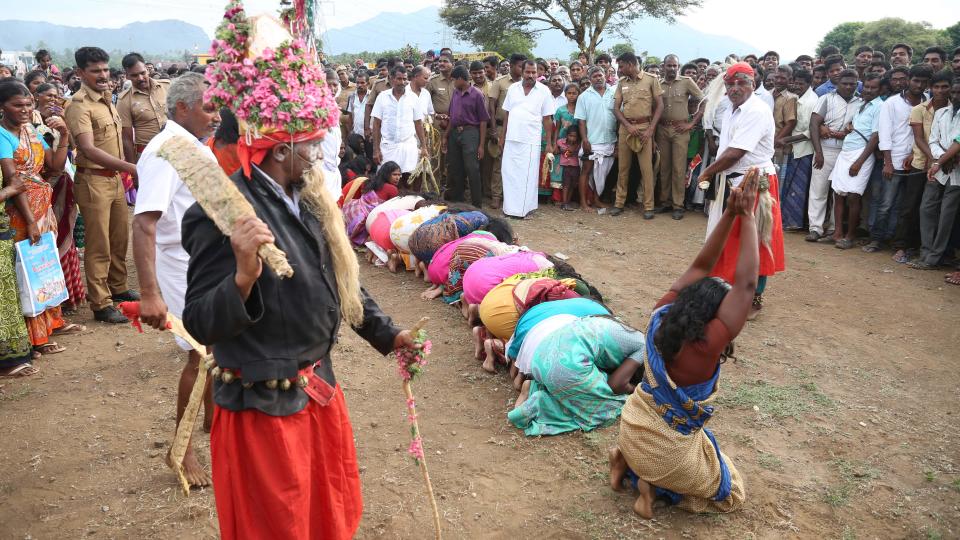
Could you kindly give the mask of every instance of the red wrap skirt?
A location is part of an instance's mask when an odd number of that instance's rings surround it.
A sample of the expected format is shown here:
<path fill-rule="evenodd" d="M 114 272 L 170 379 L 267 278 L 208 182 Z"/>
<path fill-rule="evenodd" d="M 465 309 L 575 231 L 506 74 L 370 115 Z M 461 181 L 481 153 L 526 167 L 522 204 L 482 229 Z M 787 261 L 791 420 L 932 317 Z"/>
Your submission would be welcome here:
<path fill-rule="evenodd" d="M 772 276 L 777 273 L 785 270 L 785 260 L 783 230 L 780 205 L 778 179 L 776 175 L 769 175 L 770 184 L 769 191 L 776 202 L 772 209 L 772 232 L 770 246 L 765 246 L 762 241 L 758 242 L 759 246 L 759 276 Z M 729 283 L 733 284 L 740 250 L 740 232 L 741 222 L 740 218 L 736 217 L 729 237 L 711 275 L 720 277 Z"/>
<path fill-rule="evenodd" d="M 237 412 L 215 407 L 211 433 L 212 475 L 221 536 L 224 540 L 297 539 L 336 540 L 352 538 L 358 528 L 362 513 L 361 487 L 352 430 L 342 390 L 337 385 L 335 395 L 325 407 L 311 400 L 303 410 L 290 416 L 274 417 L 255 410 Z"/>

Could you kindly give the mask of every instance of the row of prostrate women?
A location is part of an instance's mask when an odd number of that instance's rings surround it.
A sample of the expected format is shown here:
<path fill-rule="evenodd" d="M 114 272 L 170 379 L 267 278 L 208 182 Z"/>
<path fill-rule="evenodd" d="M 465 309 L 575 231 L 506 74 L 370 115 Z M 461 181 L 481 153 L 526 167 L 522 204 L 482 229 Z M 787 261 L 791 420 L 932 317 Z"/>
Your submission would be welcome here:
<path fill-rule="evenodd" d="M 530 436 L 553 435 L 578 430 L 589 431 L 621 419 L 618 445 L 610 450 L 611 485 L 616 491 L 628 486 L 640 492 L 633 508 L 643 517 L 651 517 L 654 500 L 662 498 L 692 512 L 737 510 L 745 498 L 742 479 L 705 425 L 714 412 L 712 402 L 722 364 L 732 350 L 731 343 L 745 325 L 758 279 L 759 257 L 754 211 L 758 187 L 757 174 L 750 174 L 741 189 L 732 190 L 722 218 L 690 267 L 657 303 L 646 332 L 633 328 L 615 317 L 596 290 L 568 264 L 549 255 L 520 246 L 509 223 L 466 205 L 442 202 L 429 194 L 405 195 L 398 193 L 399 166 L 387 161 L 372 178 L 357 178 L 344 186 L 341 204 L 348 235 L 356 246 L 368 248 L 370 263 L 387 266 L 391 271 L 413 271 L 431 284 L 422 298 L 436 298 L 459 307 L 473 333 L 475 355 L 487 372 L 496 373 L 498 365 L 505 366 L 520 394 L 507 419 Z M 739 220 L 739 259 L 731 284 L 711 274 Z"/>

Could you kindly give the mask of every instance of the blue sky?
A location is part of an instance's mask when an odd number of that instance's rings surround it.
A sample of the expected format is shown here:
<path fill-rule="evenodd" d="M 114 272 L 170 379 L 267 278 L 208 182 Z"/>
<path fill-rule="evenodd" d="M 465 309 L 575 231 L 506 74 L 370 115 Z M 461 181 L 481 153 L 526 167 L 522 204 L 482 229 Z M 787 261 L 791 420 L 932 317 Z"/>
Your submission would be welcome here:
<path fill-rule="evenodd" d="M 892 0 L 873 0 L 869 2 L 839 2 L 835 0 L 808 0 L 800 2 L 775 3 L 768 0 L 703 0 L 702 6 L 678 18 L 696 29 L 709 33 L 735 36 L 766 49 L 774 49 L 788 57 L 812 51 L 821 37 L 838 22 L 856 20 L 873 20 L 885 17 L 902 17 L 912 20 L 926 20 L 941 28 L 960 20 L 960 0 L 930 0 L 913 4 Z M 14 16 L 8 9 L 3 12 L 4 18 L 44 21 L 65 25 L 101 27 L 118 27 L 131 22 L 167 19 L 180 19 L 202 27 L 210 34 L 220 19 L 225 0 L 46 0 L 41 2 L 18 2 Z M 358 23 L 381 11 L 413 12 L 431 5 L 440 5 L 440 0 L 406 0 L 401 4 L 393 0 L 324 0 L 321 9 L 324 15 L 324 24 L 329 28 L 340 28 Z M 246 0 L 245 5 L 251 13 L 276 11 L 279 0 Z M 904 5 L 918 6 L 917 14 L 905 14 Z"/>

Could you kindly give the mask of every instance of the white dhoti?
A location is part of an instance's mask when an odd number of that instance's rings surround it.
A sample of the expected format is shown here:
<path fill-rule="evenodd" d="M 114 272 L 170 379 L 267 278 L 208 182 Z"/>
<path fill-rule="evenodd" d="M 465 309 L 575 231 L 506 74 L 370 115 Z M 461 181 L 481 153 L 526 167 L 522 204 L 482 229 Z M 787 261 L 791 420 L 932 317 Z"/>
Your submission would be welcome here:
<path fill-rule="evenodd" d="M 405 140 L 397 142 L 393 142 L 382 139 L 380 143 L 380 150 L 382 157 L 382 163 L 392 161 L 398 164 L 402 173 L 410 173 L 416 168 L 420 153 L 416 136 L 412 136 Z"/>
<path fill-rule="evenodd" d="M 187 288 L 187 273 L 189 258 L 185 259 L 181 256 L 176 256 L 158 246 L 155 253 L 156 257 L 155 265 L 157 282 L 163 299 L 167 306 L 168 312 L 178 318 L 182 319 L 185 302 L 185 296 Z M 178 345 L 184 351 L 194 350 L 187 342 L 178 337 L 174 337 Z"/>
<path fill-rule="evenodd" d="M 324 187 L 330 194 L 333 199 L 336 200 L 340 198 L 342 194 L 342 177 L 338 168 L 329 169 L 325 162 L 322 168 L 324 180 Z"/>
<path fill-rule="evenodd" d="M 589 159 L 594 162 L 592 172 L 591 184 L 598 195 L 604 192 L 606 178 L 612 167 L 614 160 L 615 144 L 591 144 L 592 152 Z"/>
<path fill-rule="evenodd" d="M 530 144 L 507 140 L 503 149 L 501 170 L 503 189 L 503 213 L 509 216 L 524 217 L 538 207 L 538 182 L 540 170 L 540 143 Z"/>
<path fill-rule="evenodd" d="M 829 179 L 835 192 L 841 195 L 854 194 L 862 195 L 868 183 L 875 163 L 874 154 L 868 156 L 856 176 L 850 176 L 849 171 L 850 167 L 862 154 L 863 149 L 840 151 Z"/>

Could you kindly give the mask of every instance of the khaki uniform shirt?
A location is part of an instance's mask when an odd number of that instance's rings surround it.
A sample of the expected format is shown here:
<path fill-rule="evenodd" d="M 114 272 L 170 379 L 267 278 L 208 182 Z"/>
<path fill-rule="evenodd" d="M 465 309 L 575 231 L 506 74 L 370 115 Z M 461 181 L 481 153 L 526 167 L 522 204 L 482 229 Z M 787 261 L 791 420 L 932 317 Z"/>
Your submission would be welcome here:
<path fill-rule="evenodd" d="M 449 107 L 451 102 L 454 89 L 454 81 L 452 77 L 445 77 L 441 74 L 435 74 L 429 78 L 427 83 L 426 88 L 430 93 L 432 100 L 435 113 L 441 115 L 445 115 L 449 114 Z"/>
<path fill-rule="evenodd" d="M 504 118 L 504 112 L 502 108 L 507 92 L 512 84 L 519 81 L 514 81 L 509 74 L 497 77 L 489 86 L 487 94 L 487 98 L 496 100 L 496 122 L 502 125 Z"/>
<path fill-rule="evenodd" d="M 167 120 L 166 98 L 169 81 L 150 79 L 150 92 L 144 92 L 133 86 L 120 94 L 116 105 L 123 127 L 134 129 L 134 143 L 139 146 L 145 145 L 160 132 Z"/>
<path fill-rule="evenodd" d="M 615 92 L 614 99 L 622 98 L 622 113 L 628 119 L 637 119 L 651 117 L 653 113 L 653 105 L 656 97 L 664 93 L 659 81 L 655 76 L 645 72 L 640 72 L 635 80 L 625 76 L 621 78 Z"/>
<path fill-rule="evenodd" d="M 341 86 L 340 92 L 338 97 L 336 98 L 336 102 L 339 109 L 345 109 L 348 100 L 351 95 L 356 92 L 356 85 L 353 83 L 348 83 L 348 86 Z"/>
<path fill-rule="evenodd" d="M 371 106 L 376 100 L 378 94 L 389 89 L 390 87 L 387 79 L 376 79 L 375 81 L 371 80 L 368 86 L 370 94 L 370 98 L 367 102 Z"/>
<path fill-rule="evenodd" d="M 691 77 L 679 76 L 672 82 L 662 81 L 664 109 L 661 119 L 668 122 L 674 122 L 681 121 L 686 122 L 689 118 L 689 102 L 693 99 L 699 101 L 704 95 Z"/>
<path fill-rule="evenodd" d="M 108 94 L 99 92 L 83 84 L 80 90 L 71 97 L 64 114 L 66 123 L 73 138 L 77 140 L 80 134 L 92 133 L 95 147 L 119 159 L 125 159 L 121 141 L 121 119 Z M 104 168 L 85 157 L 83 153 L 78 151 L 76 165 L 80 167 L 93 168 Z"/>
<path fill-rule="evenodd" d="M 778 95 L 774 95 L 774 108 L 773 113 L 775 124 L 775 129 L 778 133 L 788 121 L 797 120 L 797 104 L 798 96 L 786 90 Z"/>

